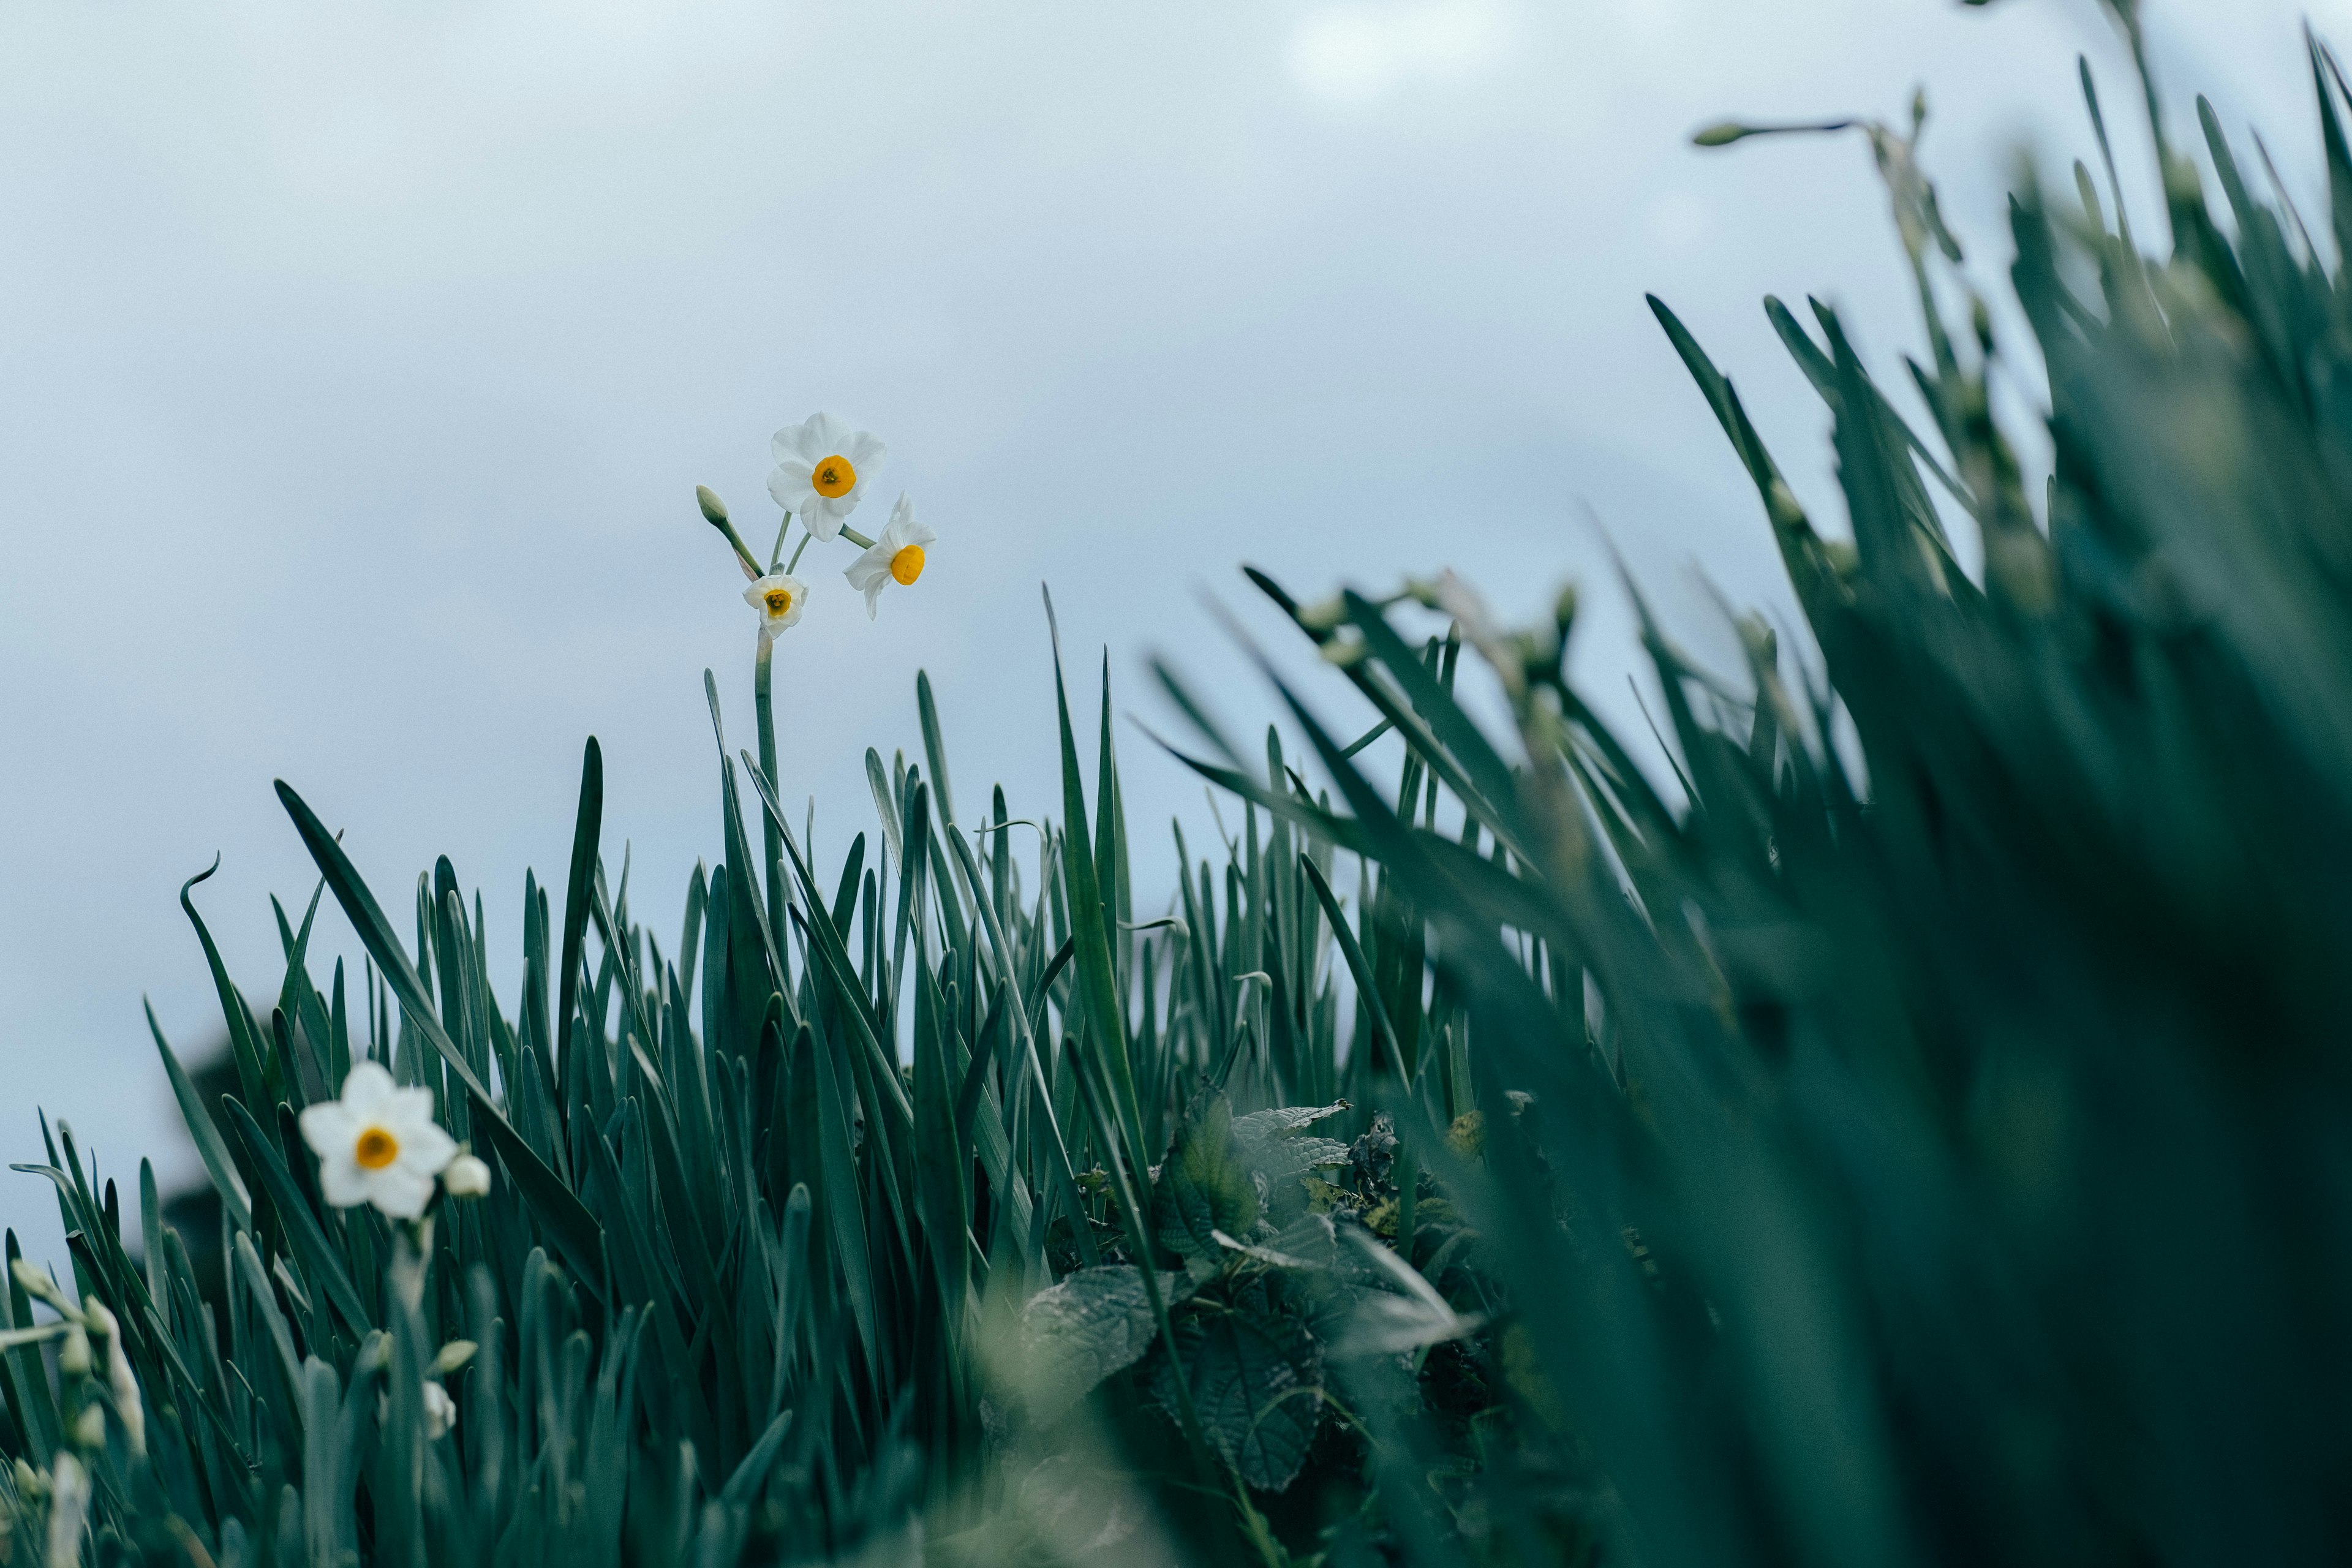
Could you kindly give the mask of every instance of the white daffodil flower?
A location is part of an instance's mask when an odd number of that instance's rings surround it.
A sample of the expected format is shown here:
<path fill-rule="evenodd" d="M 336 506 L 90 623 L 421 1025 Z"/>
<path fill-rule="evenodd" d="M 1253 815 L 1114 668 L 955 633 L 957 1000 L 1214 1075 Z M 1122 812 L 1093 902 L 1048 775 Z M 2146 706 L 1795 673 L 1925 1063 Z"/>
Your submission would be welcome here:
<path fill-rule="evenodd" d="M 761 614 L 760 634 L 763 645 L 799 621 L 804 610 L 808 591 L 806 584 L 785 573 L 772 573 L 755 579 L 745 590 L 744 599 Z"/>
<path fill-rule="evenodd" d="M 352 1067 L 342 1086 L 341 1098 L 307 1107 L 299 1117 L 301 1134 L 319 1159 L 321 1193 L 331 1205 L 346 1208 L 366 1201 L 394 1218 L 418 1219 L 434 1193 L 436 1179 L 456 1154 L 457 1142 L 435 1122 L 433 1093 L 423 1087 L 400 1088 L 383 1066 L 365 1059 Z"/>
<path fill-rule="evenodd" d="M 853 587 L 865 594 L 870 619 L 875 616 L 877 596 L 889 582 L 911 586 L 920 575 L 926 563 L 925 545 L 937 541 L 936 532 L 916 519 L 910 498 L 901 495 L 881 536 L 846 568 L 844 574 Z"/>
<path fill-rule="evenodd" d="M 778 430 L 772 439 L 772 455 L 777 466 L 769 479 L 770 493 L 781 506 L 796 515 L 810 533 L 827 542 L 837 538 L 842 523 L 856 508 L 868 481 L 880 470 L 887 448 L 868 432 L 856 431 L 830 414 L 817 413 L 803 424 Z"/>

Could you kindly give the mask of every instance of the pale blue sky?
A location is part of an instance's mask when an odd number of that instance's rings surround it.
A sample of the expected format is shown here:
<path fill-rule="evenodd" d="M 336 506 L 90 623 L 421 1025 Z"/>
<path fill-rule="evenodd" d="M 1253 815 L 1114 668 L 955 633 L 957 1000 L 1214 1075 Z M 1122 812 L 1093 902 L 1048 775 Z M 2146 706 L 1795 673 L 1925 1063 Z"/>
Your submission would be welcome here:
<path fill-rule="evenodd" d="M 2118 51 L 2093 0 L 2017 0 L 1986 13 L 1936 0 L 1048 0 L 665 5 L 437 0 L 86 5 L 41 0 L 0 23 L 0 1154 L 37 1158 L 36 1105 L 69 1121 L 119 1176 L 148 1148 L 187 1174 L 138 998 L 191 1048 L 218 1027 L 199 950 L 173 900 L 180 880 L 224 853 L 202 902 L 249 991 L 277 983 L 268 892 L 306 897 L 311 873 L 268 788 L 282 774 L 305 792 L 393 906 L 439 851 L 486 889 L 502 992 L 511 994 L 523 866 L 562 874 L 582 737 L 604 744 L 609 852 L 634 844 L 638 908 L 667 922 L 696 855 L 715 855 L 715 766 L 698 683 L 713 665 L 747 737 L 751 613 L 690 489 L 711 483 L 764 542 L 768 434 L 824 407 L 882 434 L 892 450 L 867 531 L 903 486 L 941 535 L 924 579 L 870 624 L 839 574 L 850 550 L 812 550 L 813 607 L 784 649 L 785 794 L 815 795 L 827 853 L 866 819 L 862 750 L 912 743 L 914 671 L 937 682 L 962 798 L 1002 778 L 1020 808 L 1051 804 L 1052 716 L 1037 583 L 1054 583 L 1066 643 L 1089 666 L 1107 643 L 1125 709 L 1160 713 L 1139 674 L 1148 649 L 1172 650 L 1243 720 L 1266 710 L 1200 598 L 1213 593 L 1264 626 L 1233 566 L 1250 558 L 1307 592 L 1451 564 L 1522 613 L 1573 575 L 1593 589 L 1580 668 L 1622 711 L 1627 639 L 1587 505 L 1696 637 L 1707 631 L 1694 563 L 1740 603 L 1783 595 L 1752 496 L 1641 301 L 1660 291 L 1734 373 L 1807 498 L 1835 520 L 1818 413 L 1756 306 L 1765 291 L 1836 299 L 1881 355 L 1912 338 L 1883 203 L 1858 142 L 1777 142 L 1707 156 L 1685 138 L 1722 115 L 1897 114 L 1924 80 L 1937 113 L 1926 150 L 1983 277 L 2001 266 L 2000 177 L 2014 149 L 2082 150 L 2072 59 L 2090 50 L 2127 146 L 2138 143 Z M 2212 92 L 2232 131 L 2258 120 L 2302 198 L 2316 207 L 2313 123 L 2293 4 L 2148 0 L 2167 70 Z M 1171 813 L 1205 819 L 1198 788 L 1124 735 L 1137 830 L 1154 847 Z M 4 1179 L 0 1215 L 53 1255 L 56 1215 L 37 1178 Z M 2352 36 L 2352 0 L 2316 0 L 2320 29 Z"/>

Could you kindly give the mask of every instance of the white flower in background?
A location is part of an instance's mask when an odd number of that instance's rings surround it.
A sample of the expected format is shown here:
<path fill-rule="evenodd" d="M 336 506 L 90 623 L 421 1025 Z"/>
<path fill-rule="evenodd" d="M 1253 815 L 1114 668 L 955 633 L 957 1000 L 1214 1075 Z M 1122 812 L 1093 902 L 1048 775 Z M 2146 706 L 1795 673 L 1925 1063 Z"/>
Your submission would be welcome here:
<path fill-rule="evenodd" d="M 445 1189 L 452 1198 L 477 1198 L 487 1195 L 492 1185 L 492 1173 L 485 1162 L 471 1153 L 460 1153 L 449 1163 L 441 1178 Z"/>
<path fill-rule="evenodd" d="M 799 622 L 804 610 L 808 591 L 805 583 L 785 573 L 772 573 L 754 580 L 746 589 L 743 598 L 761 613 L 761 637 L 763 643 Z"/>
<path fill-rule="evenodd" d="M 844 571 L 852 586 L 865 595 L 871 620 L 875 616 L 877 601 L 884 587 L 891 582 L 911 586 L 920 575 L 926 563 L 925 546 L 938 539 L 934 531 L 916 519 L 910 499 L 902 494 L 882 535 Z"/>
<path fill-rule="evenodd" d="M 344 1082 L 341 1100 L 313 1105 L 301 1111 L 299 1125 L 303 1137 L 319 1158 L 321 1192 L 330 1204 L 341 1208 L 367 1201 L 394 1218 L 416 1219 L 433 1195 L 436 1178 L 456 1155 L 456 1142 L 433 1120 L 433 1093 L 424 1087 L 401 1088 L 381 1064 L 364 1060 L 353 1066 Z"/>
<path fill-rule="evenodd" d="M 421 1384 L 421 1402 L 425 1433 L 428 1440 L 436 1440 L 447 1435 L 457 1421 L 457 1405 L 441 1383 L 428 1379 Z M 378 1422 L 388 1422 L 390 1418 L 390 1402 L 387 1394 L 380 1394 L 377 1404 Z"/>
<path fill-rule="evenodd" d="M 880 470 L 887 449 L 871 433 L 851 430 L 845 423 L 828 414 L 817 413 L 803 424 L 778 430 L 772 439 L 772 455 L 777 466 L 769 479 L 770 493 L 781 506 L 796 515 L 812 535 L 828 542 L 838 536 L 842 523 L 856 508 L 868 481 Z"/>

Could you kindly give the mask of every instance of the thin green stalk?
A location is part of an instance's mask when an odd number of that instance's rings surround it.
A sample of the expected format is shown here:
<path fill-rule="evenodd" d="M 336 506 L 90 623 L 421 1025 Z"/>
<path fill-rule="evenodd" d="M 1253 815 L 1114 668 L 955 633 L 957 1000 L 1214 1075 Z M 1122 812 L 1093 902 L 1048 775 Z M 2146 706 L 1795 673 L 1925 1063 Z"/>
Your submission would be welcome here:
<path fill-rule="evenodd" d="M 758 649 L 755 667 L 755 706 L 761 772 L 771 781 L 777 777 L 777 756 L 772 713 L 772 674 L 773 638 L 762 637 Z M 772 815 L 761 814 L 767 912 L 771 930 L 780 934 L 784 931 L 785 885 L 780 829 Z"/>

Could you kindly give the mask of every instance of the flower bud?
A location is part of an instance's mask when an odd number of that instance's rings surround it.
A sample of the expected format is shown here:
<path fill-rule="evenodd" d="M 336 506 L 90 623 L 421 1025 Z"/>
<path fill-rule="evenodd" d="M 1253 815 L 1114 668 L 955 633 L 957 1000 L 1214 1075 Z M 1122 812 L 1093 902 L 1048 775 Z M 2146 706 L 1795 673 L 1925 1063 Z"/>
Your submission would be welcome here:
<path fill-rule="evenodd" d="M 72 1315 L 75 1310 L 48 1274 L 23 1258 L 12 1260 L 11 1268 L 16 1283 L 30 1296 L 46 1303 L 62 1313 Z"/>
<path fill-rule="evenodd" d="M 441 1174 L 444 1187 L 451 1198 L 478 1198 L 488 1194 L 492 1184 L 492 1173 L 486 1162 L 469 1153 L 461 1153 L 452 1160 Z"/>
<path fill-rule="evenodd" d="M 475 1342 L 461 1339 L 449 1342 L 440 1348 L 431 1365 L 431 1375 L 437 1377 L 444 1376 L 464 1366 L 476 1353 L 478 1347 Z"/>
<path fill-rule="evenodd" d="M 58 1363 L 60 1373 L 68 1377 L 87 1376 L 91 1371 L 94 1363 L 92 1349 L 86 1331 L 79 1323 L 69 1326 L 59 1351 Z"/>
<path fill-rule="evenodd" d="M 1350 668 L 1363 661 L 1370 650 L 1360 637 L 1344 638 L 1335 636 L 1319 645 L 1319 655 L 1326 662 L 1342 668 Z"/>
<path fill-rule="evenodd" d="M 126 1352 L 118 1321 L 102 1302 L 93 1300 L 84 1309 L 93 1329 L 107 1340 L 107 1379 L 116 1411 L 124 1427 L 128 1444 L 133 1455 L 145 1453 L 144 1411 L 140 1386 Z"/>
<path fill-rule="evenodd" d="M 90 1488 L 88 1471 L 71 1453 L 60 1449 L 54 1458 L 50 1483 L 52 1500 L 47 1523 L 47 1563 L 73 1565 L 80 1561 L 80 1543 L 89 1505 Z"/>
<path fill-rule="evenodd" d="M 705 519 L 714 526 L 724 527 L 730 521 L 728 510 L 719 496 L 707 486 L 697 485 L 696 491 L 698 504 Z"/>
<path fill-rule="evenodd" d="M 1297 618 L 1301 625 L 1309 631 L 1328 633 L 1335 630 L 1348 620 L 1348 611 L 1343 599 L 1337 595 L 1333 595 L 1299 607 Z"/>
<path fill-rule="evenodd" d="M 1756 129 L 1736 121 L 1726 121 L 1706 127 L 1693 134 L 1692 141 L 1694 145 L 1705 148 L 1716 148 L 1728 145 L 1757 132 Z"/>
<path fill-rule="evenodd" d="M 103 1446 L 105 1436 L 105 1412 L 103 1405 L 93 1403 L 85 1407 L 74 1422 L 71 1432 L 73 1442 L 85 1448 L 94 1449 Z"/>

